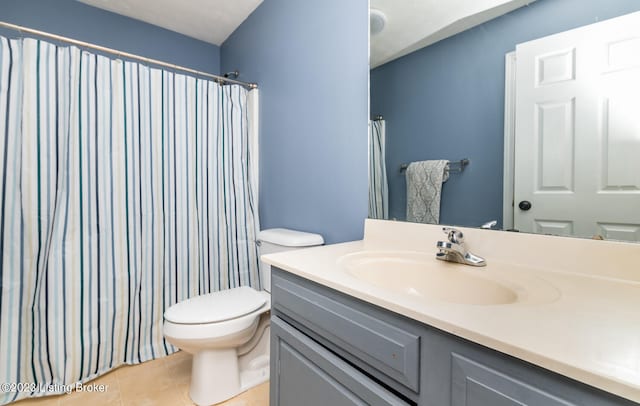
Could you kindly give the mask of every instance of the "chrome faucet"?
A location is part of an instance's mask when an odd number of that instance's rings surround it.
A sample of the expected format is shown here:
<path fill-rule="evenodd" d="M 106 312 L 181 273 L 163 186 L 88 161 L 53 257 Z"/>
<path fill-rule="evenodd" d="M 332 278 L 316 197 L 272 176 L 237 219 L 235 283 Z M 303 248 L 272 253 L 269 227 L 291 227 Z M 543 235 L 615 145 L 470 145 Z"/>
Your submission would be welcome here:
<path fill-rule="evenodd" d="M 465 246 L 463 233 L 455 228 L 446 227 L 442 230 L 448 236 L 448 241 L 438 241 L 437 244 L 439 251 L 436 255 L 436 259 L 452 262 L 481 267 L 482 266 L 486 266 L 486 261 L 482 258 L 475 255 L 468 251 Z"/>
<path fill-rule="evenodd" d="M 483 229 L 493 229 L 497 224 L 497 220 L 494 220 L 487 222 L 481 225 L 480 228 Z"/>

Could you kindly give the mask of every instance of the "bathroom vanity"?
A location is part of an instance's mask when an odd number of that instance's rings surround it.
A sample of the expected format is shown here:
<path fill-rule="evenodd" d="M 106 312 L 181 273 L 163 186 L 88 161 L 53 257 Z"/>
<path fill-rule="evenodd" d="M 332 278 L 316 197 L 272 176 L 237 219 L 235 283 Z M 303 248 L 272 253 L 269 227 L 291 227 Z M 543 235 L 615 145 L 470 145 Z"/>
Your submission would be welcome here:
<path fill-rule="evenodd" d="M 640 400 L 640 283 L 623 261 L 639 260 L 639 247 L 629 244 L 602 243 L 598 247 L 591 241 L 532 236 L 464 229 L 475 254 L 485 254 L 488 264 L 485 270 L 435 260 L 435 243 L 441 227 L 367 220 L 365 240 L 262 257 L 272 265 L 271 405 L 433 405 L 437 406 L 566 405 L 637 405 Z M 602 265 L 601 250 L 610 250 L 607 261 L 620 261 L 606 271 L 595 269 Z M 526 257 L 526 252 L 536 252 L 536 248 L 547 249 L 545 258 Z M 560 245 L 561 253 L 554 253 L 552 245 Z"/>

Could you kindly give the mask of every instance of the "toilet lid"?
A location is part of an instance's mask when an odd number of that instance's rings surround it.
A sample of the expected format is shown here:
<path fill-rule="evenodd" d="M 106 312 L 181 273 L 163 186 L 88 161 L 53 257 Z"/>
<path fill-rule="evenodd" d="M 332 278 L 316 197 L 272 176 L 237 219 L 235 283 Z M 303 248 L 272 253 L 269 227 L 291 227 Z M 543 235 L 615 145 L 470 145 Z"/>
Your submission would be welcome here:
<path fill-rule="evenodd" d="M 193 297 L 175 304 L 165 311 L 164 318 L 168 321 L 179 324 L 199 324 L 220 322 L 237 318 L 253 312 L 263 306 L 266 302 L 266 298 L 257 291 L 249 287 L 240 287 Z"/>

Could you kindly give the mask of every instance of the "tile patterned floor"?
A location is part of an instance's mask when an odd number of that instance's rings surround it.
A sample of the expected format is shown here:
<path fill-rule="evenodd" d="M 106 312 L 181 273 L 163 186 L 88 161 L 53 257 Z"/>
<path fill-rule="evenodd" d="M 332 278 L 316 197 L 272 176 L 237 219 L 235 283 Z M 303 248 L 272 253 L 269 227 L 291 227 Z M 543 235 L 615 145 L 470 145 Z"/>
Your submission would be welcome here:
<path fill-rule="evenodd" d="M 92 383 L 108 385 L 108 390 L 103 393 L 72 392 L 71 394 L 19 401 L 10 405 L 21 406 L 83 406 L 87 405 L 140 406 L 193 406 L 188 394 L 191 369 L 191 355 L 180 351 L 167 357 L 131 366 L 123 366 L 90 382 Z M 224 406 L 269 406 L 269 386 L 267 382 L 241 394 L 220 405 Z"/>

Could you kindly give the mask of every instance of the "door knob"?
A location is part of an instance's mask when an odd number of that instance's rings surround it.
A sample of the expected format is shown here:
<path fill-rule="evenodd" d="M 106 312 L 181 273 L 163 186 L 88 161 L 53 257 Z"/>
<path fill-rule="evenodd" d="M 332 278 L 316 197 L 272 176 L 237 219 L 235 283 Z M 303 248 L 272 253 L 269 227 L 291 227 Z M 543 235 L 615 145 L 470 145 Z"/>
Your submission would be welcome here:
<path fill-rule="evenodd" d="M 525 201 L 520 201 L 518 206 L 521 210 L 525 211 L 528 211 L 532 206 L 531 202 L 525 200 Z"/>

